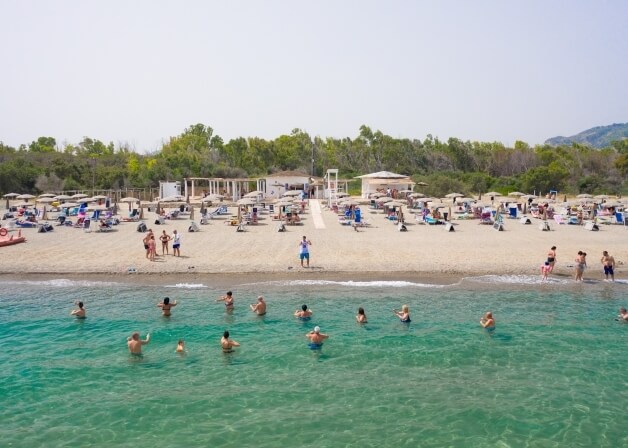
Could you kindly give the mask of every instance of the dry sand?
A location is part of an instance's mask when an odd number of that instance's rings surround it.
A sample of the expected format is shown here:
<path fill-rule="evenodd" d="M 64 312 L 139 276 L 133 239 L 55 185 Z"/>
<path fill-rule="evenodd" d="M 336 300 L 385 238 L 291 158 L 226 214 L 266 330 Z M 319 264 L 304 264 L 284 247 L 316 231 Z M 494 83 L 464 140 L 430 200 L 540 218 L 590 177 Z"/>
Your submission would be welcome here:
<path fill-rule="evenodd" d="M 302 217 L 303 225 L 287 227 L 287 232 L 277 232 L 277 222 L 271 220 L 269 214 L 263 214 L 259 224 L 246 226 L 246 232 L 236 232 L 236 228 L 226 224 L 227 216 L 213 219 L 198 232 L 188 233 L 189 219 L 167 220 L 165 225 L 154 225 L 155 213 L 145 212 L 145 222 L 158 236 L 165 229 L 170 235 L 175 228 L 182 234 L 181 257 L 167 256 L 159 256 L 154 263 L 146 259 L 142 241 L 144 234 L 136 232 L 137 223 L 123 222 L 110 232 L 85 232 L 78 228 L 55 226 L 54 232 L 38 233 L 36 229 L 21 229 L 27 243 L 0 248 L 1 271 L 6 274 L 128 274 L 130 269 L 142 274 L 269 274 L 310 278 L 343 275 L 366 279 L 373 274 L 407 278 L 413 276 L 444 278 L 483 274 L 520 274 L 537 275 L 550 247 L 557 246 L 556 275 L 572 275 L 575 255 L 580 250 L 587 252 L 589 267 L 584 278 L 601 279 L 601 252 L 607 249 L 618 263 L 616 276 L 625 278 L 623 263 L 628 261 L 627 228 L 619 225 L 600 225 L 600 231 L 587 231 L 582 226 L 560 225 L 550 222 L 552 231 L 539 230 L 540 220 L 532 219 L 533 225 L 524 225 L 513 219 L 505 219 L 505 231 L 496 231 L 491 226 L 478 224 L 478 220 L 455 220 L 455 232 L 446 232 L 444 226 L 415 225 L 414 215 L 406 213 L 408 232 L 401 232 L 381 213 L 364 208 L 365 219 L 372 225 L 358 230 L 338 224 L 337 216 L 327 209 L 316 213 L 316 203 Z M 301 268 L 298 257 L 299 243 L 304 234 L 312 241 L 310 269 Z M 161 243 L 157 241 L 158 254 L 161 255 Z"/>

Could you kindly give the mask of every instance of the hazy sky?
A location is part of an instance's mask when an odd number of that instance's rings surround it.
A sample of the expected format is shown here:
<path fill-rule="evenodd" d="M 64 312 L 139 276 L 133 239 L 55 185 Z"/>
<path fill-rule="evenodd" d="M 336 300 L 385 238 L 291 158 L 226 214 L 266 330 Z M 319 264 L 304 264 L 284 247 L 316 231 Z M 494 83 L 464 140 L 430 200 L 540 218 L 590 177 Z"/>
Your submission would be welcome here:
<path fill-rule="evenodd" d="M 314 136 L 356 137 L 362 123 L 395 137 L 424 138 L 428 133 L 443 139 L 455 137 L 465 140 L 541 143 L 554 135 L 571 135 L 591 127 L 628 121 L 628 0 L 557 1 L 513 0 L 476 1 L 364 0 L 151 1 L 64 1 L 0 0 L 0 141 L 15 146 L 43 136 L 54 136 L 58 142 L 78 143 L 84 135 L 113 143 L 128 142 L 140 152 L 160 149 L 161 143 L 193 123 L 206 123 L 225 139 L 254 136 L 272 139 L 299 127 Z"/>

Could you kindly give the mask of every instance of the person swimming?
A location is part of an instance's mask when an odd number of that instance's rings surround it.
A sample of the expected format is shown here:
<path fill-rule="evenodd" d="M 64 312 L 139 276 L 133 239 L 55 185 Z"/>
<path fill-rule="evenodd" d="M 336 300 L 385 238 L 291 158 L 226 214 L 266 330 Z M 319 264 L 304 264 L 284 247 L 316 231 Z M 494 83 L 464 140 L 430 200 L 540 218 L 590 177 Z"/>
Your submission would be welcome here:
<path fill-rule="evenodd" d="M 308 308 L 306 304 L 302 305 L 301 310 L 296 310 L 294 314 L 294 316 L 303 321 L 307 321 L 311 319 L 313 312 L 309 309 Z"/>
<path fill-rule="evenodd" d="M 484 328 L 488 330 L 494 330 L 495 328 L 495 321 L 493 317 L 492 312 L 488 311 L 490 312 L 486 312 L 484 316 L 480 319 L 480 323 L 483 327 Z"/>
<path fill-rule="evenodd" d="M 367 317 L 366 317 L 364 309 L 361 307 L 359 307 L 358 312 L 358 313 L 356 316 L 356 321 L 359 323 L 367 323 Z"/>
<path fill-rule="evenodd" d="M 82 301 L 78 301 L 74 303 L 78 306 L 78 309 L 73 310 L 71 311 L 71 315 L 76 316 L 77 319 L 85 319 L 86 317 L 86 311 L 84 307 L 84 305 Z"/>
<path fill-rule="evenodd" d="M 393 309 L 393 313 L 399 318 L 402 323 L 407 323 L 411 322 L 410 314 L 408 305 L 403 305 L 401 310 L 400 311 Z"/>
<path fill-rule="evenodd" d="M 181 338 L 178 342 L 176 350 L 177 353 L 184 353 L 185 351 L 184 344 L 184 340 L 182 339 Z"/>
<path fill-rule="evenodd" d="M 320 350 L 323 345 L 323 341 L 329 338 L 329 336 L 320 332 L 320 327 L 316 326 L 313 331 L 306 334 L 306 336 L 310 341 L 308 347 L 313 350 Z"/>
<path fill-rule="evenodd" d="M 623 321 L 628 322 L 628 312 L 625 307 L 621 307 L 619 311 L 618 318 Z"/>

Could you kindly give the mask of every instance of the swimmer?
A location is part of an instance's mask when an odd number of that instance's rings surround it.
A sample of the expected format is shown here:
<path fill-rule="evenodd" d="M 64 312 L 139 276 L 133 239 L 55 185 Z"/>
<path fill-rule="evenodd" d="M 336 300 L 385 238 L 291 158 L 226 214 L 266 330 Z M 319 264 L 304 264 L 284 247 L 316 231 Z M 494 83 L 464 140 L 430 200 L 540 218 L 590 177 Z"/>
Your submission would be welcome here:
<path fill-rule="evenodd" d="M 134 332 L 131 337 L 127 337 L 127 345 L 131 354 L 138 355 L 142 355 L 142 346 L 148 344 L 150 341 L 150 334 L 146 334 L 146 339 L 142 340 L 141 341 L 139 332 Z"/>
<path fill-rule="evenodd" d="M 408 305 L 403 305 L 401 310 L 400 311 L 393 309 L 393 313 L 399 318 L 401 322 L 406 323 L 407 323 L 411 322 L 409 309 Z"/>
<path fill-rule="evenodd" d="M 301 310 L 296 310 L 294 314 L 294 316 L 301 320 L 310 320 L 313 313 L 310 309 L 309 310 L 306 304 L 302 305 Z"/>
<path fill-rule="evenodd" d="M 266 314 L 266 303 L 264 300 L 263 296 L 260 296 L 256 299 L 259 301 L 255 304 L 251 304 L 250 306 L 251 310 L 259 316 L 262 316 Z"/>
<path fill-rule="evenodd" d="M 358 313 L 356 316 L 356 321 L 359 323 L 367 323 L 367 317 L 366 317 L 364 309 L 361 307 L 359 307 L 358 312 Z"/>
<path fill-rule="evenodd" d="M 232 291 L 228 291 L 225 296 L 223 296 L 215 301 L 219 302 L 222 301 L 225 305 L 227 311 L 233 311 L 234 307 L 234 300 L 232 295 Z"/>
<path fill-rule="evenodd" d="M 322 349 L 323 341 L 329 338 L 329 336 L 320 332 L 320 327 L 316 326 L 313 331 L 306 334 L 306 337 L 310 340 L 309 347 L 314 350 L 317 349 Z"/>
<path fill-rule="evenodd" d="M 180 339 L 178 342 L 176 350 L 177 353 L 184 353 L 185 351 L 184 344 L 184 340 Z"/>
<path fill-rule="evenodd" d="M 72 310 L 70 314 L 75 316 L 79 319 L 85 319 L 86 317 L 86 311 L 84 307 L 84 305 L 82 301 L 78 301 L 74 303 L 78 306 L 78 309 Z"/>
<path fill-rule="evenodd" d="M 494 329 L 495 327 L 495 321 L 493 317 L 492 312 L 488 311 L 480 320 L 480 324 L 486 329 Z"/>
<path fill-rule="evenodd" d="M 619 311 L 618 319 L 628 322 L 628 312 L 625 307 L 621 307 Z"/>
<path fill-rule="evenodd" d="M 221 343 L 222 351 L 225 353 L 229 353 L 233 351 L 233 347 L 239 347 L 240 345 L 239 343 L 235 341 L 230 339 L 229 336 L 230 336 L 229 331 L 225 330 L 221 339 Z"/>
<path fill-rule="evenodd" d="M 170 303 L 170 301 L 169 297 L 165 297 L 162 302 L 156 305 L 162 309 L 162 315 L 166 317 L 172 316 L 171 315 L 171 308 L 177 305 L 177 301 L 176 300 L 172 303 Z"/>

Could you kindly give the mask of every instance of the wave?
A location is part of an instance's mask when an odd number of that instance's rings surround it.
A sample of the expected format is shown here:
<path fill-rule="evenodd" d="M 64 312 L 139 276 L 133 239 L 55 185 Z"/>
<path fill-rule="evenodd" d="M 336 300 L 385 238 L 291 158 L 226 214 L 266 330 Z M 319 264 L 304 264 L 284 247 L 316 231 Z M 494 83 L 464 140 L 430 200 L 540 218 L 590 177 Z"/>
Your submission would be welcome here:
<path fill-rule="evenodd" d="M 406 288 L 410 287 L 421 288 L 443 288 L 453 286 L 452 284 L 437 284 L 421 283 L 406 281 L 352 281 L 310 280 L 286 280 L 284 281 L 274 281 L 246 284 L 246 286 L 255 285 L 289 286 L 339 286 L 365 288 Z"/>
<path fill-rule="evenodd" d="M 49 280 L 14 280 L 0 281 L 0 285 L 20 285 L 37 287 L 37 286 L 57 288 L 77 288 L 94 287 L 117 286 L 123 285 L 123 283 L 98 281 L 80 280 L 58 279 L 53 279 Z"/>
<path fill-rule="evenodd" d="M 478 283 L 497 284 L 547 284 L 558 285 L 574 283 L 572 279 L 567 279 L 551 277 L 546 281 L 542 281 L 541 277 L 537 275 L 482 275 L 484 276 L 470 277 L 466 277 L 462 280 Z"/>
<path fill-rule="evenodd" d="M 174 285 L 166 285 L 163 287 L 169 288 L 190 289 L 200 289 L 207 288 L 209 287 L 201 283 L 197 284 L 187 283 L 178 283 Z"/>

